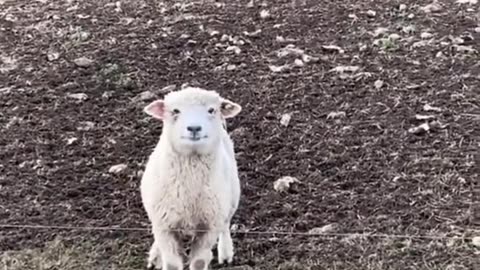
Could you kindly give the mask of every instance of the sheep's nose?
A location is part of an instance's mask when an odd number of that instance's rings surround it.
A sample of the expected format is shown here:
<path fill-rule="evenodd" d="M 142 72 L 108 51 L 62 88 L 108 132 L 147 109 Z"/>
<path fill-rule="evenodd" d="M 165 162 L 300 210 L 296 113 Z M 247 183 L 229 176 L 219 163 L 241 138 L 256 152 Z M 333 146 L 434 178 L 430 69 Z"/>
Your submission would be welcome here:
<path fill-rule="evenodd" d="M 202 127 L 200 126 L 189 126 L 188 125 L 187 130 L 195 134 L 201 131 Z"/>

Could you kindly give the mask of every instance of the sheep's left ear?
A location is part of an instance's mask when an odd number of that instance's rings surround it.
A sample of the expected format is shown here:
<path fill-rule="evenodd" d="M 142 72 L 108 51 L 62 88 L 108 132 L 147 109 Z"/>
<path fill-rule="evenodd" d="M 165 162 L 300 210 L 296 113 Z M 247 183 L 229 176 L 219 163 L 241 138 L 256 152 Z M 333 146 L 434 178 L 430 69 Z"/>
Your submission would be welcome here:
<path fill-rule="evenodd" d="M 242 109 L 242 107 L 238 104 L 226 99 L 222 99 L 221 106 L 221 114 L 222 114 L 224 118 L 231 118 L 237 115 Z"/>

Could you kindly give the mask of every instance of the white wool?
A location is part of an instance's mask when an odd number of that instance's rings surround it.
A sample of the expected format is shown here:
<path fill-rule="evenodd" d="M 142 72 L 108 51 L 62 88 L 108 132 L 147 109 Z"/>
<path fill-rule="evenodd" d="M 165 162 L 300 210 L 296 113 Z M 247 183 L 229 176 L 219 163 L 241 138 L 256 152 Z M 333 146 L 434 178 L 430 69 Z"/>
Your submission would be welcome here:
<path fill-rule="evenodd" d="M 193 251 L 191 260 L 190 269 L 199 270 L 207 269 L 211 259 L 211 247 L 218 240 L 219 262 L 232 261 L 233 253 L 233 246 L 229 229 L 231 219 L 238 207 L 240 196 L 240 185 L 234 151 L 233 143 L 226 130 L 226 120 L 220 115 L 217 124 L 213 124 L 210 131 L 218 134 L 218 140 L 210 145 L 215 149 L 210 149 L 207 153 L 199 153 L 193 152 L 186 154 L 177 150 L 171 140 L 177 138 L 166 135 L 174 129 L 165 126 L 159 141 L 149 158 L 142 178 L 140 187 L 143 204 L 151 223 L 154 236 L 154 242 L 150 252 L 149 265 L 154 264 L 158 267 L 181 270 L 181 260 L 176 251 L 177 247 L 173 234 L 166 232 L 172 230 L 208 230 L 201 240 L 204 247 Z M 166 109 L 191 107 L 200 105 L 207 107 L 213 105 L 220 107 L 223 100 L 215 91 L 208 91 L 197 88 L 187 88 L 180 91 L 172 92 L 165 96 L 164 100 Z M 205 265 L 198 262 L 203 261 Z"/>

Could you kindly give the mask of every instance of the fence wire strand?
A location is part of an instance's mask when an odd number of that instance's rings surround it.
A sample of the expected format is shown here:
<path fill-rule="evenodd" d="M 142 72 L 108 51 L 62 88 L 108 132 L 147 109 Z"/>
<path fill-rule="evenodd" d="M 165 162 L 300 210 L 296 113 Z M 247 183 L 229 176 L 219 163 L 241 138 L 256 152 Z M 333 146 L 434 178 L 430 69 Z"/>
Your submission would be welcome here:
<path fill-rule="evenodd" d="M 315 237 L 319 238 L 323 237 L 328 238 L 336 237 L 381 238 L 414 239 L 443 240 L 472 240 L 474 237 L 452 236 L 430 235 L 417 235 L 387 234 L 371 233 L 367 232 L 351 233 L 320 232 L 304 232 L 282 231 L 261 231 L 239 230 L 231 230 L 231 234 L 258 235 L 256 236 L 273 235 L 271 236 L 282 235 Z M 121 227 L 113 226 L 109 227 L 83 226 L 72 226 L 50 225 L 39 225 L 17 224 L 0 224 L 0 228 L 9 229 L 33 229 L 40 230 L 44 229 L 57 230 L 67 230 L 98 231 L 125 231 L 150 232 L 152 228 L 128 227 Z M 183 232 L 187 231 L 192 232 L 204 232 L 207 230 L 169 230 L 172 232 Z"/>

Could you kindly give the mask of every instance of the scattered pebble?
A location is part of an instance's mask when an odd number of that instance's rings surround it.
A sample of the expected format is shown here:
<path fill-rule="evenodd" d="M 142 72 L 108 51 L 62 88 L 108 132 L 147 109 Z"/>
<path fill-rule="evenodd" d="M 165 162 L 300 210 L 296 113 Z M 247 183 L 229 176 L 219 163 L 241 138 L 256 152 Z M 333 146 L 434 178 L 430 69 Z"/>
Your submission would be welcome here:
<path fill-rule="evenodd" d="M 476 53 L 477 51 L 471 46 L 458 45 L 454 45 L 455 50 L 460 53 Z"/>
<path fill-rule="evenodd" d="M 77 130 L 82 131 L 88 131 L 93 129 L 95 125 L 95 123 L 90 121 L 82 121 L 84 122 L 80 122 L 78 128 L 77 126 Z"/>
<path fill-rule="evenodd" d="M 407 26 L 406 26 L 402 28 L 402 31 L 405 33 L 410 34 L 414 33 L 416 29 L 415 26 L 411 25 Z"/>
<path fill-rule="evenodd" d="M 374 83 L 375 88 L 378 89 L 382 88 L 382 87 L 384 84 L 385 83 L 381 80 L 376 80 Z"/>
<path fill-rule="evenodd" d="M 331 112 L 327 115 L 327 119 L 335 118 L 346 117 L 346 113 L 343 111 L 340 111 L 336 112 Z"/>
<path fill-rule="evenodd" d="M 289 176 L 286 176 L 279 179 L 274 182 L 274 190 L 276 190 L 278 192 L 283 192 L 287 191 L 290 187 L 291 184 L 296 183 L 300 183 L 300 182 L 297 178 Z"/>
<path fill-rule="evenodd" d="M 325 50 L 330 51 L 335 51 L 341 54 L 343 54 L 345 52 L 341 47 L 334 45 L 324 45 L 321 47 Z"/>
<path fill-rule="evenodd" d="M 260 16 L 262 19 L 266 19 L 266 18 L 270 17 L 270 12 L 267 10 L 263 10 L 261 11 L 260 12 Z"/>
<path fill-rule="evenodd" d="M 426 104 L 423 106 L 423 110 L 426 111 L 430 111 L 441 112 L 442 110 L 441 108 L 435 107 L 428 104 Z"/>
<path fill-rule="evenodd" d="M 331 72 L 343 73 L 346 72 L 356 72 L 361 68 L 358 66 L 338 66 L 328 71 Z"/>
<path fill-rule="evenodd" d="M 149 100 L 155 98 L 155 94 L 150 91 L 145 91 L 143 92 L 142 92 L 133 98 L 133 101 L 137 102 L 140 101 L 144 101 Z"/>
<path fill-rule="evenodd" d="M 249 32 L 245 31 L 244 32 L 243 31 L 244 35 L 251 37 L 255 37 L 259 35 L 262 31 L 263 30 L 259 29 L 253 32 Z"/>
<path fill-rule="evenodd" d="M 456 0 L 456 3 L 459 4 L 467 4 L 474 5 L 478 3 L 478 0 Z"/>
<path fill-rule="evenodd" d="M 285 47 L 278 50 L 277 53 L 277 57 L 282 58 L 291 55 L 299 56 L 304 55 L 304 50 L 297 48 L 292 44 L 290 44 Z"/>
<path fill-rule="evenodd" d="M 274 65 L 270 65 L 268 66 L 271 71 L 276 73 L 281 72 L 289 68 L 289 66 L 287 65 L 278 66 Z"/>
<path fill-rule="evenodd" d="M 430 127 L 428 123 L 424 123 L 416 127 L 414 127 L 409 129 L 408 132 L 416 135 L 420 135 L 425 133 L 429 131 L 430 129 Z"/>
<path fill-rule="evenodd" d="M 53 52 L 51 51 L 47 53 L 47 60 L 50 61 L 54 61 L 58 59 L 59 59 L 60 55 L 58 52 Z"/>
<path fill-rule="evenodd" d="M 300 59 L 295 59 L 294 64 L 294 65 L 298 67 L 302 67 L 305 66 L 304 62 Z"/>
<path fill-rule="evenodd" d="M 422 32 L 420 36 L 422 39 L 428 39 L 433 37 L 433 34 L 432 34 L 428 32 Z"/>
<path fill-rule="evenodd" d="M 435 116 L 433 115 L 426 115 L 416 114 L 415 117 L 416 120 L 420 120 L 421 121 L 426 120 L 430 120 L 435 119 Z"/>
<path fill-rule="evenodd" d="M 113 166 L 108 170 L 108 172 L 113 174 L 117 174 L 121 172 L 127 168 L 127 165 L 125 164 L 118 164 Z"/>
<path fill-rule="evenodd" d="M 400 4 L 399 9 L 399 11 L 405 11 L 407 9 L 407 5 L 403 4 Z"/>
<path fill-rule="evenodd" d="M 285 113 L 287 114 L 283 114 L 281 118 L 280 123 L 281 125 L 286 127 L 288 126 L 291 119 L 292 114 L 290 113 Z"/>
<path fill-rule="evenodd" d="M 384 34 L 388 32 L 388 28 L 382 27 L 378 27 L 380 28 L 375 29 L 373 33 L 373 36 L 376 37 L 377 37 Z"/>
<path fill-rule="evenodd" d="M 78 140 L 78 138 L 72 137 L 70 138 L 68 138 L 67 141 L 67 145 L 71 145 L 72 144 L 76 141 Z"/>
<path fill-rule="evenodd" d="M 312 229 L 307 232 L 310 234 L 325 234 L 325 233 L 333 231 L 336 227 L 336 224 L 328 224 L 321 227 L 317 227 Z"/>
<path fill-rule="evenodd" d="M 237 46 L 230 46 L 226 48 L 227 53 L 228 51 L 232 51 L 236 54 L 240 54 L 241 53 L 241 49 Z"/>
<path fill-rule="evenodd" d="M 399 40 L 401 37 L 401 36 L 395 33 L 393 33 L 389 35 L 388 38 L 393 41 Z"/>
<path fill-rule="evenodd" d="M 68 94 L 67 96 L 70 98 L 76 99 L 81 101 L 86 100 L 88 99 L 88 95 L 84 93 L 77 93 L 73 94 Z"/>
<path fill-rule="evenodd" d="M 81 57 L 76 59 L 75 58 L 74 62 L 77 66 L 82 67 L 86 67 L 91 66 L 94 62 L 94 61 L 88 58 L 85 57 Z"/>
<path fill-rule="evenodd" d="M 477 247 L 480 247 L 480 236 L 476 236 L 472 238 L 472 244 Z"/>
<path fill-rule="evenodd" d="M 176 86 L 177 85 L 174 84 L 166 86 L 159 90 L 160 93 L 168 93 L 175 90 Z"/>
<path fill-rule="evenodd" d="M 282 43 L 286 41 L 285 38 L 284 38 L 281 36 L 276 36 L 276 41 Z"/>
<path fill-rule="evenodd" d="M 421 7 L 421 11 L 422 10 L 426 13 L 433 13 L 441 11 L 444 8 L 437 2 L 439 1 L 435 0 L 433 2 L 423 7 Z"/>
<path fill-rule="evenodd" d="M 368 10 L 367 12 L 367 16 L 371 17 L 375 17 L 376 16 L 376 12 L 372 10 Z"/>

